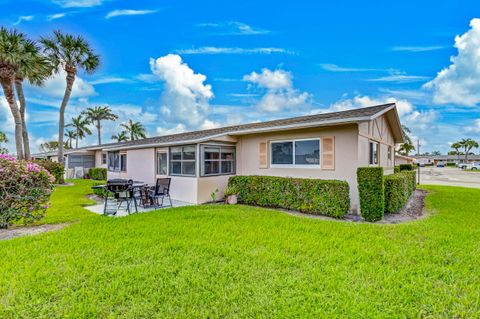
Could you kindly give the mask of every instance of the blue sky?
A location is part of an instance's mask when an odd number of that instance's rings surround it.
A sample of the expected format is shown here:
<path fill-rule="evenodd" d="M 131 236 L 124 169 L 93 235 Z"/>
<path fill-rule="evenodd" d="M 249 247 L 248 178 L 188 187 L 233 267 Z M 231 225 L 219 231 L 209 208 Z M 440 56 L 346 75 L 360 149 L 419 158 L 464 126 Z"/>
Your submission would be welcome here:
<path fill-rule="evenodd" d="M 480 139 L 480 21 L 480 3 L 473 1 L 371 1 L 365 4 L 354 1 L 321 2 L 317 1 L 184 1 L 46 0 L 26 1 L 0 0 L 0 24 L 9 28 L 15 27 L 35 39 L 56 29 L 84 36 L 101 56 L 102 65 L 94 75 L 80 73 L 67 114 L 67 121 L 87 106 L 108 105 L 121 116 L 118 122 L 104 124 L 104 141 L 119 130 L 118 124 L 130 118 L 144 122 L 150 136 L 204 128 L 359 107 L 394 101 L 398 103 L 401 119 L 423 143 L 423 151 L 449 151 L 449 144 L 465 136 Z M 42 142 L 56 138 L 59 108 L 64 82 L 60 76 L 52 78 L 43 88 L 27 87 L 28 121 L 34 149 Z M 4 101 L 0 100 L 0 129 L 12 135 L 11 117 Z M 94 135 L 82 141 L 81 145 L 93 144 L 96 139 Z"/>

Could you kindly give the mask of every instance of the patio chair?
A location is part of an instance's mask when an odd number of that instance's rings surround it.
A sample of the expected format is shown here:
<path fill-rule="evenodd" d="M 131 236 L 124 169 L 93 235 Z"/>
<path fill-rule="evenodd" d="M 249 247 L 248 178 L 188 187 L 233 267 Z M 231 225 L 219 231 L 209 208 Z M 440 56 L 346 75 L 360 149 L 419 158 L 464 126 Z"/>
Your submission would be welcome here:
<path fill-rule="evenodd" d="M 171 207 L 173 206 L 172 201 L 170 195 L 170 188 L 171 178 L 158 178 L 156 182 L 155 189 L 150 191 L 150 197 L 153 201 L 156 207 Z M 165 197 L 167 197 L 169 201 L 170 204 L 166 206 L 164 205 L 164 201 Z M 160 201 L 161 198 L 161 203 Z"/>
<path fill-rule="evenodd" d="M 137 203 L 132 185 L 133 185 L 133 180 L 117 179 L 107 180 L 104 208 L 104 214 L 106 215 L 111 214 L 116 215 L 118 211 L 122 206 L 125 202 L 127 211 L 130 215 L 131 210 L 130 207 L 133 202 L 135 208 L 135 212 L 138 212 Z"/>

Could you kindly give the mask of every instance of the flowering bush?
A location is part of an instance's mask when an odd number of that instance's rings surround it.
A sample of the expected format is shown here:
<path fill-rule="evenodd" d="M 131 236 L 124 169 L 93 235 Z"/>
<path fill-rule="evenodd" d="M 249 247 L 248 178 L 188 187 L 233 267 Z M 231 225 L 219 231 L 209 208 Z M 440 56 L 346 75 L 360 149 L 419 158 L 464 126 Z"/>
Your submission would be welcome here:
<path fill-rule="evenodd" d="M 43 218 L 46 210 L 49 206 L 49 200 L 55 179 L 47 170 L 35 163 L 27 161 L 18 160 L 11 156 L 6 154 L 0 154 L 0 228 L 6 228 L 14 222 L 22 220 L 24 224 L 30 223 L 36 220 Z"/>
<path fill-rule="evenodd" d="M 64 182 L 64 170 L 65 172 L 64 166 L 62 163 L 54 162 L 50 160 L 40 159 L 34 162 L 38 164 L 44 168 L 51 174 L 54 176 L 56 185 L 57 184 L 63 184 Z"/>

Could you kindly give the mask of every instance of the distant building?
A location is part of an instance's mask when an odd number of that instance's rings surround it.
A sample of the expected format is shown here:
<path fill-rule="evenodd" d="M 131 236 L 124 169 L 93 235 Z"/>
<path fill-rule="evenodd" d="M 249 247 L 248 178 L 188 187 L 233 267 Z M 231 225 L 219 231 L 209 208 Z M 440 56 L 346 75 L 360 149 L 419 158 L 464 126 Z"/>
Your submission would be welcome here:
<path fill-rule="evenodd" d="M 465 161 L 465 155 L 417 155 L 412 157 L 415 159 L 415 163 L 429 165 L 427 164 L 432 164 L 436 165 L 438 162 L 451 163 L 464 163 Z M 480 155 L 468 155 L 468 162 L 480 162 Z"/>

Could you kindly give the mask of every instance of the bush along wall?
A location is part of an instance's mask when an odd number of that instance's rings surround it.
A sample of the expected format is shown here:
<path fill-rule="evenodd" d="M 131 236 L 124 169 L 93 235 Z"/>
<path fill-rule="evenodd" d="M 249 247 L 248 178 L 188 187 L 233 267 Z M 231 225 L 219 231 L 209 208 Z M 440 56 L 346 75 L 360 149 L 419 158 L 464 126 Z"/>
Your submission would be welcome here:
<path fill-rule="evenodd" d="M 357 170 L 357 179 L 359 192 L 361 213 L 365 220 L 371 222 L 377 221 L 382 219 L 384 215 L 384 184 L 383 167 L 359 167 Z"/>
<path fill-rule="evenodd" d="M 57 184 L 63 184 L 64 182 L 64 174 L 65 168 L 64 170 L 64 165 L 60 163 L 51 161 L 51 160 L 40 159 L 35 161 L 35 163 L 41 166 L 47 170 L 50 174 L 54 176 L 56 185 Z"/>
<path fill-rule="evenodd" d="M 107 178 L 107 169 L 105 168 L 90 168 L 88 172 L 88 174 L 92 180 L 106 180 Z"/>
<path fill-rule="evenodd" d="M 293 178 L 289 178 L 268 176 L 233 176 L 229 178 L 229 187 L 235 187 L 238 191 L 239 201 L 245 204 L 267 207 L 272 207 L 288 209 L 316 215 L 323 215 L 340 218 L 347 214 L 350 208 L 349 185 L 346 181 Z"/>
<path fill-rule="evenodd" d="M 413 192 L 416 188 L 416 171 L 403 171 L 399 173 L 386 176 L 384 180 L 385 186 L 385 212 L 390 213 L 395 213 L 402 209 L 405 205 Z"/>
<path fill-rule="evenodd" d="M 400 172 L 405 171 L 412 171 L 414 170 L 414 166 L 411 164 L 400 164 L 399 167 Z"/>

